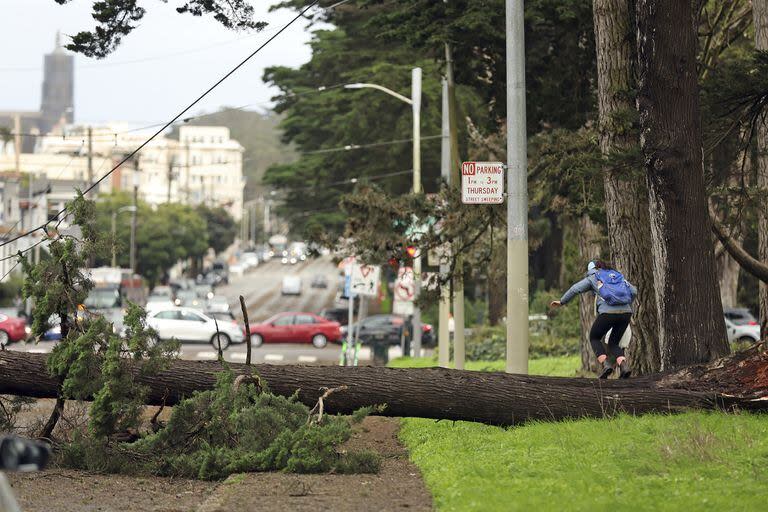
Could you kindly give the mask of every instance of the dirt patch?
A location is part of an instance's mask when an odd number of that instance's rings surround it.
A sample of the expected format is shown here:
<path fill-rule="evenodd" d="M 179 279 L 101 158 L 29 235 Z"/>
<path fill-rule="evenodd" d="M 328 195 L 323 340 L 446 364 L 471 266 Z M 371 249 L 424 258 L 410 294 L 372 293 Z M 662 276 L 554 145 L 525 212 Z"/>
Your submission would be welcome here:
<path fill-rule="evenodd" d="M 369 416 L 357 427 L 353 436 L 341 449 L 350 451 L 373 450 L 382 456 L 381 472 L 374 475 L 301 475 L 282 473 L 257 473 L 233 475 L 224 482 L 202 482 L 193 480 L 97 474 L 73 470 L 53 469 L 38 473 L 12 474 L 7 475 L 22 509 L 26 512 L 44 511 L 71 512 L 77 511 L 166 512 L 186 511 L 209 512 L 276 511 L 352 511 L 367 510 L 390 511 L 403 510 L 432 511 L 432 499 L 425 487 L 418 469 L 409 461 L 407 452 L 397 439 L 399 419 Z M 39 404 L 43 411 L 53 404 Z"/>
<path fill-rule="evenodd" d="M 396 437 L 400 425 L 397 419 L 378 417 L 367 417 L 361 427 L 344 447 L 349 450 L 369 449 L 380 453 L 383 459 L 380 473 L 373 475 L 302 475 L 279 473 L 257 473 L 231 476 L 201 508 L 199 512 L 262 511 L 289 510 L 298 512 L 375 510 L 380 511 L 400 511 L 404 510 L 425 511 L 432 510 L 432 499 L 425 487 L 419 471 L 408 459 L 407 453 Z"/>
<path fill-rule="evenodd" d="M 54 469 L 39 473 L 13 474 L 7 475 L 21 509 L 27 512 L 47 512 L 51 511 L 64 512 L 103 512 L 110 511 L 133 512 L 185 512 L 196 509 L 198 505 L 209 497 L 218 483 L 166 478 L 139 478 L 116 475 L 101 475 L 79 471 Z"/>

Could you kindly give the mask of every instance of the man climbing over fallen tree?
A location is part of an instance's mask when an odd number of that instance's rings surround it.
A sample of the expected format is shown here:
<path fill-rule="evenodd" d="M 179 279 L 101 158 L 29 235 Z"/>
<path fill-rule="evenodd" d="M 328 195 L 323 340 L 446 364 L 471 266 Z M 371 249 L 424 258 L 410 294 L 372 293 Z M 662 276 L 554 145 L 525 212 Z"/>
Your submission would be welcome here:
<path fill-rule="evenodd" d="M 631 371 L 621 342 L 622 338 L 630 323 L 633 310 L 632 303 L 637 295 L 637 289 L 623 277 L 621 273 L 605 261 L 589 261 L 586 277 L 576 283 L 558 300 L 551 302 L 550 306 L 554 308 L 565 305 L 579 294 L 592 291 L 595 295 L 597 316 L 590 330 L 590 343 L 601 366 L 597 377 L 604 380 L 614 372 L 614 363 L 620 370 L 619 378 L 629 378 Z M 609 331 L 608 346 L 610 358 L 603 343 L 603 339 Z"/>

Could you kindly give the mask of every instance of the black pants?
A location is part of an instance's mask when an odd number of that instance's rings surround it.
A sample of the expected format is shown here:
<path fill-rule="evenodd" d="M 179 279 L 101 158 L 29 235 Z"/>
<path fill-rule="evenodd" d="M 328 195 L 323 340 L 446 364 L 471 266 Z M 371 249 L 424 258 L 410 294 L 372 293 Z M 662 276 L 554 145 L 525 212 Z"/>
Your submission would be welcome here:
<path fill-rule="evenodd" d="M 612 329 L 610 337 L 608 341 L 608 346 L 612 356 L 617 357 L 624 356 L 624 349 L 618 345 L 630 322 L 631 317 L 631 313 L 609 314 L 603 313 L 598 315 L 591 328 L 590 333 L 590 343 L 596 356 L 606 355 L 606 353 L 602 339 L 608 331 Z"/>

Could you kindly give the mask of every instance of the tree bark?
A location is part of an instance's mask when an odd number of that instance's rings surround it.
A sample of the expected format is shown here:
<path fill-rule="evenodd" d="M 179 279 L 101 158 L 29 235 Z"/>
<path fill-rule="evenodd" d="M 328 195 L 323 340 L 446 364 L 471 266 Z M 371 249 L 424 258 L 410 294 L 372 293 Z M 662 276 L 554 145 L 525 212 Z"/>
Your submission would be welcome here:
<path fill-rule="evenodd" d="M 439 368 L 401 369 L 370 367 L 244 365 L 233 363 L 227 365 L 237 374 L 251 375 L 253 370 L 266 382 L 271 392 L 284 396 L 298 395 L 298 400 L 312 408 L 325 389 L 344 385 L 348 388 L 327 398 L 325 404 L 327 412 L 346 414 L 365 406 L 386 404 L 385 410 L 375 413 L 390 416 L 474 421 L 498 425 L 513 425 L 531 421 L 556 421 L 569 418 L 590 417 L 602 418 L 619 412 L 634 414 L 676 412 L 691 408 L 714 409 L 729 407 L 751 410 L 766 410 L 768 402 L 768 353 L 753 350 L 709 366 L 690 367 L 676 374 L 659 374 L 628 380 L 606 380 L 579 378 L 540 377 L 507 374 L 500 372 L 474 372 Z M 197 391 L 211 389 L 222 366 L 217 362 L 186 361 L 176 360 L 165 370 L 154 376 L 141 376 L 139 365 L 126 361 L 138 382 L 148 387 L 147 405 L 173 405 Z M 46 355 L 4 351 L 0 353 L 0 393 L 49 398 L 56 397 L 58 382 L 47 373 Z"/>
<path fill-rule="evenodd" d="M 758 259 L 764 263 L 768 263 L 768 199 L 768 158 L 768 124 L 764 114 L 758 119 L 757 134 L 757 185 L 759 202 L 758 207 Z M 768 0 L 753 0 L 753 11 L 755 34 L 755 46 L 757 50 L 768 51 Z M 762 280 L 759 284 L 759 317 L 761 333 L 768 333 L 768 284 Z"/>
<path fill-rule="evenodd" d="M 629 361 L 635 374 L 646 374 L 658 372 L 661 366 L 658 338 L 658 324 L 652 256 L 648 249 L 651 245 L 651 230 L 647 188 L 640 173 L 634 166 L 627 166 L 628 154 L 639 145 L 638 135 L 633 123 L 635 109 L 633 67 L 634 55 L 629 0 L 593 0 L 595 37 L 597 53 L 599 123 L 599 140 L 601 151 L 606 162 L 603 169 L 609 244 L 613 263 L 638 289 L 632 324 L 632 340 L 629 351 Z"/>
<path fill-rule="evenodd" d="M 596 316 L 594 295 L 589 293 L 579 295 L 579 311 L 581 331 L 580 344 L 580 352 L 583 372 L 596 372 L 598 368 L 598 363 L 589 340 L 589 333 Z M 579 220 L 577 235 L 579 255 L 585 271 L 587 262 L 601 257 L 601 228 L 590 219 L 585 213 Z"/>
<path fill-rule="evenodd" d="M 641 144 L 649 193 L 655 289 L 658 309 L 659 335 L 662 370 L 709 361 L 729 352 L 717 283 L 712 240 L 708 232 L 708 212 L 703 175 L 702 144 L 696 62 L 696 34 L 694 28 L 691 1 L 638 0 L 636 14 L 638 50 L 638 109 L 640 114 Z"/>

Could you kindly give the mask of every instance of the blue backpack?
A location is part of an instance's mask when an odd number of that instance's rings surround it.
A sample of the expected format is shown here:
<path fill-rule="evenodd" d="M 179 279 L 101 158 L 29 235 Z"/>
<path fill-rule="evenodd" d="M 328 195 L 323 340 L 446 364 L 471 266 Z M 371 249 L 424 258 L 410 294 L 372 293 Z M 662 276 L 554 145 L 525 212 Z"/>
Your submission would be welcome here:
<path fill-rule="evenodd" d="M 602 283 L 598 288 L 598 294 L 608 305 L 613 306 L 629 305 L 632 301 L 632 295 L 629 285 L 621 273 L 615 270 L 598 269 L 596 273 L 596 279 Z"/>

